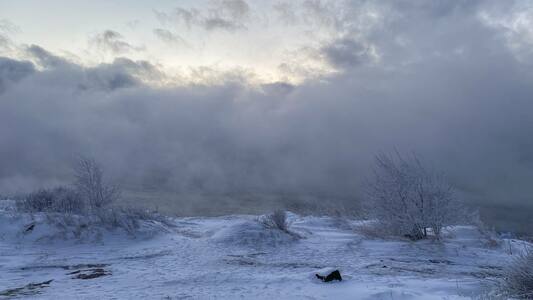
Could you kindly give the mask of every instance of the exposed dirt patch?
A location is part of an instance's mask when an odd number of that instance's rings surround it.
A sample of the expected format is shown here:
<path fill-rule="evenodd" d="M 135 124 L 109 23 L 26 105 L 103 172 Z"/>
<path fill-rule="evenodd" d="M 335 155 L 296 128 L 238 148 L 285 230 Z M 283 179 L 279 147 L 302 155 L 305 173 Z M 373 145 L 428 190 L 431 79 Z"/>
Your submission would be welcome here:
<path fill-rule="evenodd" d="M 74 279 L 83 279 L 81 280 L 93 279 L 101 277 L 106 276 L 112 275 L 113 274 L 109 271 L 102 268 L 91 268 L 93 269 L 79 270 L 68 273 L 68 275 L 76 275 L 71 278 Z"/>
<path fill-rule="evenodd" d="M 151 259 L 169 255 L 172 253 L 170 250 L 165 250 L 167 251 L 163 251 L 154 253 L 139 255 L 128 256 L 122 257 L 122 259 L 129 260 L 149 259 Z"/>
<path fill-rule="evenodd" d="M 28 296 L 40 294 L 42 289 L 48 287 L 53 280 L 43 281 L 45 282 L 35 283 L 30 283 L 22 287 L 9 289 L 2 291 L 0 291 L 0 297 L 7 297 Z"/>
<path fill-rule="evenodd" d="M 436 264 L 441 264 L 452 265 L 455 263 L 449 260 L 443 259 L 429 259 L 428 261 L 431 263 Z"/>
<path fill-rule="evenodd" d="M 20 268 L 20 270 L 33 270 L 50 269 L 54 269 L 75 270 L 79 269 L 96 268 L 103 268 L 109 266 L 109 264 L 78 264 L 74 265 L 43 265 L 29 266 Z"/>
<path fill-rule="evenodd" d="M 249 266 L 266 267 L 287 268 L 291 268 L 295 269 L 300 268 L 308 268 L 315 269 L 324 268 L 324 266 L 319 265 L 311 263 L 301 262 L 277 262 L 271 263 L 269 262 L 259 261 L 256 257 L 266 253 L 253 253 L 246 255 L 228 255 L 222 260 L 227 264 L 234 265 Z"/>

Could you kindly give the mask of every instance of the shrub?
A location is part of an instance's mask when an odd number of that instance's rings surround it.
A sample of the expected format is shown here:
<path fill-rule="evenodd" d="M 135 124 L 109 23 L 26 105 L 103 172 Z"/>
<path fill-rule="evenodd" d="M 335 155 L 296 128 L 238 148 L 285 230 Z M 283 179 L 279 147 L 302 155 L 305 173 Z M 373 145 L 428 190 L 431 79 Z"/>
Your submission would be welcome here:
<path fill-rule="evenodd" d="M 71 213 L 80 213 L 86 210 L 86 205 L 79 195 L 76 191 L 70 188 L 66 187 L 59 187 L 52 190 L 55 196 L 54 207 L 54 211 L 58 212 Z"/>
<path fill-rule="evenodd" d="M 132 208 L 117 207 L 95 210 L 95 216 L 99 224 L 100 224 L 110 229 L 121 228 L 129 233 L 133 233 L 139 228 L 142 221 L 148 221 L 157 222 L 164 226 L 170 227 L 174 225 L 167 218 L 156 211 L 151 211 Z"/>
<path fill-rule="evenodd" d="M 16 202 L 17 210 L 27 212 L 49 212 L 72 213 L 82 213 L 85 209 L 85 204 L 80 198 L 76 191 L 67 187 L 62 186 L 51 189 L 41 189 L 31 193 Z"/>
<path fill-rule="evenodd" d="M 102 230 L 115 230 L 119 229 L 123 230 L 134 237 L 140 234 L 146 234 L 151 235 L 156 234 L 162 231 L 168 231 L 168 228 L 174 226 L 168 219 L 156 212 L 150 211 L 143 211 L 134 209 L 117 207 L 109 207 L 103 209 L 95 210 L 83 215 L 58 213 L 54 212 L 46 212 L 43 215 L 47 223 L 55 227 L 55 230 L 51 230 L 45 235 L 40 238 L 40 240 L 50 240 L 75 238 L 81 241 L 86 240 L 100 240 L 102 237 Z"/>
<path fill-rule="evenodd" d="M 17 209 L 21 211 L 30 212 L 40 212 L 49 210 L 52 206 L 52 196 L 50 191 L 45 189 L 41 189 L 31 193 L 21 200 L 17 201 Z"/>
<path fill-rule="evenodd" d="M 391 234 L 388 229 L 389 228 L 384 227 L 378 222 L 368 221 L 363 224 L 359 224 L 354 228 L 355 232 L 356 232 L 368 238 L 373 239 L 381 239 L 385 238 Z"/>
<path fill-rule="evenodd" d="M 140 219 L 136 218 L 136 216 L 127 213 L 121 209 L 117 208 L 111 208 L 109 209 L 102 209 L 95 211 L 95 216 L 98 223 L 110 229 L 121 228 L 125 230 L 126 232 L 131 233 L 135 232 L 139 227 L 139 223 Z"/>
<path fill-rule="evenodd" d="M 494 228 L 490 228 L 485 225 L 481 220 L 477 212 L 472 215 L 471 222 L 472 225 L 476 226 L 480 234 L 485 245 L 490 248 L 496 248 L 501 246 L 503 242 L 499 235 Z"/>
<path fill-rule="evenodd" d="M 419 159 L 414 155 L 409 159 L 404 159 L 397 151 L 395 156 L 382 154 L 375 157 L 375 164 L 374 177 L 367 186 L 367 199 L 366 204 L 367 212 L 378 221 L 381 226 L 393 234 L 406 236 L 414 240 L 426 238 L 429 231 L 438 237 L 443 227 L 454 224 L 462 219 L 460 215 L 465 210 L 455 196 L 453 187 L 446 181 L 443 175 L 425 169 Z"/>
<path fill-rule="evenodd" d="M 289 233 L 289 227 L 290 225 L 287 219 L 287 215 L 285 211 L 281 210 L 276 210 L 270 214 L 264 216 L 259 220 L 265 227 L 269 228 L 276 229 Z"/>
<path fill-rule="evenodd" d="M 120 196 L 120 192 L 118 188 L 105 182 L 102 168 L 92 159 L 81 158 L 74 169 L 74 188 L 62 186 L 51 189 L 40 189 L 25 196 L 16 202 L 18 211 L 33 212 L 52 212 L 71 213 L 86 214 L 90 212 L 99 210 L 117 200 Z"/>
<path fill-rule="evenodd" d="M 533 299 L 533 251 L 531 248 L 527 248 L 524 252 L 518 255 L 511 263 L 506 270 L 505 287 L 510 296 L 516 298 Z"/>
<path fill-rule="evenodd" d="M 88 232 L 92 232 L 101 227 L 110 229 L 121 228 L 130 233 L 136 232 L 142 224 L 151 224 L 159 228 L 173 225 L 167 218 L 157 212 L 130 208 L 119 207 L 111 205 L 121 195 L 118 188 L 105 182 L 102 169 L 94 160 L 81 158 L 75 168 L 75 180 L 73 188 L 62 186 L 50 189 L 40 189 L 16 200 L 16 209 L 21 212 L 44 212 L 49 222 L 59 228 L 64 228 L 63 236 L 72 228 L 76 228 L 73 233 L 78 237 Z"/>

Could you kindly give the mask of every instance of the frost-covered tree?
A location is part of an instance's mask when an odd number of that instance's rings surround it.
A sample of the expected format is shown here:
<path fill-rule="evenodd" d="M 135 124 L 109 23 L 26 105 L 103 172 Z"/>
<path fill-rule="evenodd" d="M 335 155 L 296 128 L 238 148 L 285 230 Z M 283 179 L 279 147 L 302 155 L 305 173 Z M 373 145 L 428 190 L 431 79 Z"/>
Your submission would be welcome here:
<path fill-rule="evenodd" d="M 367 186 L 367 205 L 368 213 L 390 232 L 397 234 L 408 236 L 413 239 L 421 239 L 427 237 L 429 230 L 439 237 L 442 227 L 454 224 L 459 221 L 464 213 L 464 208 L 455 196 L 454 189 L 440 173 L 426 169 L 422 164 L 418 157 L 414 154 L 407 159 L 395 151 L 394 155 L 384 154 L 376 155 L 375 162 L 374 176 Z"/>
<path fill-rule="evenodd" d="M 78 193 L 84 200 L 90 209 L 99 209 L 113 202 L 119 198 L 120 192 L 118 188 L 105 182 L 102 169 L 94 159 L 86 158 L 80 158 L 74 169 L 75 175 L 75 180 L 74 184 Z"/>

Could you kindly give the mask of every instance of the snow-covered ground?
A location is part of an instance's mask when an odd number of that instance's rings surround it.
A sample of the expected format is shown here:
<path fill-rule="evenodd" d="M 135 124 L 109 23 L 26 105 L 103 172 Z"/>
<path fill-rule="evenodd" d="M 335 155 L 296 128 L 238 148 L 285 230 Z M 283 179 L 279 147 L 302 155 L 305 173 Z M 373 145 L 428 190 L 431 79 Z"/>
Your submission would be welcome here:
<path fill-rule="evenodd" d="M 304 237 L 300 239 L 278 230 L 266 228 L 257 222 L 257 217 L 244 215 L 209 218 L 181 218 L 173 220 L 171 226 L 146 222 L 135 237 L 120 231 L 97 230 L 85 235 L 74 234 L 68 224 L 61 226 L 48 224 L 45 217 L 15 214 L 0 208 L 0 295 L 0 299 L 16 296 L 43 299 L 334 299 L 468 299 L 494 287 L 504 267 L 511 257 L 510 252 L 523 248 L 523 241 L 505 239 L 500 246 L 490 247 L 474 227 L 452 227 L 442 242 L 428 240 L 416 242 L 367 238 L 354 229 L 362 223 L 355 221 L 343 221 L 327 217 L 303 217 L 290 214 L 292 230 Z M 315 278 L 314 273 L 325 273 L 338 268 L 345 279 L 341 282 L 323 283 Z"/>

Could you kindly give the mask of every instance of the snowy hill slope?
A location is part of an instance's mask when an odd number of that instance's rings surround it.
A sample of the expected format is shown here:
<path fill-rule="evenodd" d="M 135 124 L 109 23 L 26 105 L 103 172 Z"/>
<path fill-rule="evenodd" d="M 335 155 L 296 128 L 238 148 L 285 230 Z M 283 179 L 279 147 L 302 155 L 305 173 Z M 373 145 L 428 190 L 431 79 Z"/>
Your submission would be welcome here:
<path fill-rule="evenodd" d="M 274 229 L 267 229 L 257 222 L 257 216 L 232 216 L 212 218 L 180 218 L 156 235 L 143 234 L 132 236 L 119 231 L 102 230 L 98 239 L 76 239 L 71 237 L 48 239 L 41 238 L 57 230 L 43 219 L 34 219 L 0 210 L 0 297 L 28 297 L 40 299 L 237 299 L 468 299 L 495 285 L 505 264 L 512 258 L 511 252 L 522 248 L 524 241 L 508 240 L 494 248 L 488 248 L 476 228 L 466 226 L 451 228 L 443 242 L 369 239 L 353 230 L 362 223 L 355 221 L 346 222 L 326 217 L 304 217 L 289 215 L 293 222 L 292 228 L 302 239 Z M 344 278 L 343 282 L 322 283 L 313 276 L 316 272 L 324 273 L 339 268 Z M 30 232 L 25 232 L 29 223 L 36 225 Z"/>

